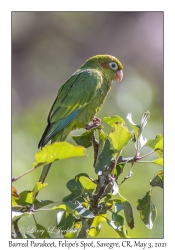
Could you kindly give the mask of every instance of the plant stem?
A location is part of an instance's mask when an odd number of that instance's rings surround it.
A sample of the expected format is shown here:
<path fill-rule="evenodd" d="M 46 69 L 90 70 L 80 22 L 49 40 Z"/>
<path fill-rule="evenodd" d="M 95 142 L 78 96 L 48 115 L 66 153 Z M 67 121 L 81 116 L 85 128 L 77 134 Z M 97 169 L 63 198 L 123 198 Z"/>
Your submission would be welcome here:
<path fill-rule="evenodd" d="M 154 153 L 156 152 L 154 151 L 152 151 L 140 157 L 139 158 L 139 159 L 143 159 L 145 157 Z"/>

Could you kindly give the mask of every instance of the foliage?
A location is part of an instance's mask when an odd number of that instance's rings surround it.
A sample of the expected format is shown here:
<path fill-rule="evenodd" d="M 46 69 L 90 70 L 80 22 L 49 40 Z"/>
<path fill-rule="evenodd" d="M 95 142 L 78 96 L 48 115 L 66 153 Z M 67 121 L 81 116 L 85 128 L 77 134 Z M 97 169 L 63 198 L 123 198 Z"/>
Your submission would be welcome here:
<path fill-rule="evenodd" d="M 14 228 L 13 238 L 28 238 L 30 236 L 20 232 L 18 226 L 18 221 L 27 216 L 32 216 L 34 220 L 37 230 L 33 233 L 31 237 L 35 238 L 51 238 L 45 227 L 37 222 L 36 223 L 35 213 L 44 211 L 43 206 L 50 205 L 49 212 L 57 211 L 56 222 L 56 226 L 61 232 L 64 238 L 79 238 L 94 237 L 98 236 L 103 223 L 107 223 L 111 228 L 115 230 L 119 237 L 124 238 L 129 238 L 127 227 L 134 228 L 134 218 L 132 206 L 129 201 L 120 192 L 120 185 L 132 176 L 132 169 L 135 163 L 147 163 L 149 162 L 163 166 L 163 136 L 159 134 L 155 138 L 147 140 L 142 136 L 144 131 L 151 113 L 147 111 L 143 114 L 140 124 L 134 124 L 130 113 L 127 117 L 132 129 L 131 131 L 127 128 L 126 123 L 120 116 L 104 117 L 103 121 L 111 127 L 111 132 L 107 135 L 103 130 L 101 125 L 89 130 L 78 136 L 73 136 L 74 141 L 79 145 L 74 146 L 66 142 L 60 142 L 45 146 L 36 155 L 36 162 L 33 166 L 33 170 L 42 165 L 67 158 L 71 157 L 86 156 L 86 148 L 93 147 L 94 153 L 94 170 L 97 176 L 95 180 L 90 177 L 85 173 L 80 173 L 66 183 L 70 194 L 63 198 L 61 204 L 55 206 L 55 202 L 50 200 L 39 201 L 36 197 L 40 189 L 46 188 L 47 184 L 38 182 L 31 191 L 25 190 L 18 195 L 16 188 L 12 186 L 12 205 L 13 217 L 12 221 Z M 147 228 L 151 229 L 155 221 L 157 214 L 157 209 L 150 198 L 154 187 L 159 187 L 163 188 L 163 170 L 160 170 L 157 174 L 150 182 L 151 187 L 143 196 L 136 201 L 136 205 L 137 209 L 140 213 L 140 217 Z M 133 157 L 123 158 L 121 154 L 123 149 L 129 142 L 134 144 L 135 154 Z M 119 177 L 127 164 L 131 165 L 130 173 L 119 183 Z M 151 161 L 142 161 L 143 158 L 153 153 L 158 157 Z M 148 147 L 152 150 L 145 155 L 141 155 L 142 149 Z M 38 232 L 42 230 L 44 232 L 41 236 Z M 18 178 L 13 179 L 13 181 L 17 180 Z"/>

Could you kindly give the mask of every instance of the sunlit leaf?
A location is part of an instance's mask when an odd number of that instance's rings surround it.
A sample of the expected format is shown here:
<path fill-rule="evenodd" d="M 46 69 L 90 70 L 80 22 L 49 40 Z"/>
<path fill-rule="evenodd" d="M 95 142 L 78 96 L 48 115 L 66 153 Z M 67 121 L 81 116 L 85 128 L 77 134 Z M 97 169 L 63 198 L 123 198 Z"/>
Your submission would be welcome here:
<path fill-rule="evenodd" d="M 154 163 L 159 165 L 162 166 L 163 166 L 163 158 L 159 158 L 152 161 L 154 162 Z"/>
<path fill-rule="evenodd" d="M 125 127 L 120 123 L 116 124 L 114 124 L 114 131 L 110 133 L 109 137 L 111 138 L 112 142 L 113 148 L 119 152 L 123 149 L 123 147 L 127 144 L 130 139 L 131 141 L 132 135 L 132 133 Z"/>
<path fill-rule="evenodd" d="M 36 183 L 36 184 L 33 190 L 33 200 L 35 198 L 35 194 L 41 189 L 47 186 L 49 184 L 45 183 L 40 182 Z"/>
<path fill-rule="evenodd" d="M 137 204 L 137 208 L 140 212 L 140 217 L 141 219 L 144 223 L 149 229 L 152 229 L 153 225 L 154 222 L 157 216 L 157 210 L 153 203 L 152 204 L 151 197 L 151 191 L 148 191 L 144 197 L 140 199 L 138 199 Z"/>
<path fill-rule="evenodd" d="M 87 177 L 83 176 L 82 175 L 79 179 L 80 182 L 82 186 L 86 193 L 87 192 L 91 192 L 96 188 L 97 184 L 95 184 L 92 180 Z"/>
<path fill-rule="evenodd" d="M 48 163 L 51 163 L 57 160 L 60 160 L 68 158 L 75 157 L 86 156 L 86 150 L 84 147 L 80 146 L 74 146 L 67 142 L 56 142 L 52 144 L 44 146 L 39 152 L 35 154 L 36 162 L 32 165 L 35 167 Z"/>
<path fill-rule="evenodd" d="M 101 224 L 101 222 L 106 222 L 106 214 L 100 214 L 98 215 L 94 218 L 90 227 L 90 229 L 88 233 L 88 235 L 93 236 L 91 237 L 95 237 L 99 234 L 100 230 L 99 224 Z"/>
<path fill-rule="evenodd" d="M 157 153 L 159 157 L 161 157 L 163 153 L 163 136 L 160 134 L 159 134 L 154 138 L 156 139 L 149 139 L 145 145 L 143 146 L 146 147 L 146 146 L 151 148 Z"/>
<path fill-rule="evenodd" d="M 104 117 L 102 120 L 106 123 L 112 127 L 114 127 L 114 125 L 118 123 L 122 123 L 123 126 L 125 126 L 125 121 L 120 117 L 116 115 L 115 115 L 111 117 Z"/>

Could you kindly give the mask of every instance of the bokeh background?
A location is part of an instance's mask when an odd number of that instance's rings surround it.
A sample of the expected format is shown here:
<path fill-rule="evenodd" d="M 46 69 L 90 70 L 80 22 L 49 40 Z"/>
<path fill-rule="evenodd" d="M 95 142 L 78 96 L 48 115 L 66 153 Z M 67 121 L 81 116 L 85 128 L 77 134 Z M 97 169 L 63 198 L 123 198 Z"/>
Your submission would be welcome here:
<path fill-rule="evenodd" d="M 163 83 L 164 79 L 163 70 L 163 12 L 12 12 L 12 175 L 17 176 L 31 168 L 40 138 L 46 125 L 47 116 L 59 88 L 71 75 L 82 64 L 91 56 L 99 54 L 110 54 L 119 58 L 124 67 L 124 77 L 122 82 L 113 82 L 112 89 L 105 103 L 99 113 L 98 117 L 117 115 L 121 116 L 127 123 L 129 128 L 131 128 L 126 119 L 127 113 L 132 113 L 134 122 L 139 123 L 142 115 L 146 110 L 150 111 L 151 117 L 144 133 L 144 138 L 153 138 L 158 134 L 163 132 Z M 152 200 L 158 211 L 158 215 L 152 231 L 145 227 L 139 216 L 136 206 L 137 199 L 143 197 L 150 188 L 149 181 L 161 170 L 160 166 L 152 164 L 135 164 L 133 170 L 134 175 L 120 187 L 120 193 L 132 204 L 135 221 L 135 228 L 131 230 L 127 227 L 129 234 L 131 238 L 163 238 L 163 191 L 159 188 L 153 188 Z M 90 147 L 87 158 L 74 158 L 54 163 L 47 179 L 48 186 L 39 192 L 38 198 L 52 200 L 56 202 L 61 202 L 62 198 L 69 194 L 66 183 L 80 173 L 87 173 L 90 177 L 97 179 L 92 166 L 93 160 L 93 152 Z M 38 169 L 26 176 L 13 183 L 19 193 L 24 190 L 32 190 L 40 175 L 41 169 Z M 56 225 L 56 212 L 44 212 L 36 214 L 37 222 L 47 227 Z M 98 238 L 118 238 L 117 233 L 104 222 Z M 35 224 L 31 218 L 22 218 L 19 223 L 27 229 Z M 122 153 L 124 157 L 133 156 L 135 151 L 131 142 Z M 83 130 L 76 130 L 70 134 L 66 141 L 75 144 L 70 135 L 80 134 Z M 122 178 L 129 172 L 130 166 L 129 164 L 123 173 Z M 109 127 L 103 124 L 105 132 L 109 132 Z M 51 237 L 61 237 L 58 233 L 53 233 Z M 149 160 L 154 159 L 156 155 L 146 158 Z M 146 148 L 143 153 L 150 152 Z"/>

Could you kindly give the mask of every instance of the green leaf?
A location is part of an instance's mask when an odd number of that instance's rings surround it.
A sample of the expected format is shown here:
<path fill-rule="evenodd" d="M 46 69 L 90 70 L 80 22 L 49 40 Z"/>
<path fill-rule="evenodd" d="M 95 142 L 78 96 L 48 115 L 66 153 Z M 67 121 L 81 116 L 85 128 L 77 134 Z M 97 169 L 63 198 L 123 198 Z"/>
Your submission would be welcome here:
<path fill-rule="evenodd" d="M 123 210 L 123 204 L 121 200 L 116 199 L 112 200 L 115 202 L 114 206 L 115 204 L 114 211 L 116 213 L 118 213 Z"/>
<path fill-rule="evenodd" d="M 68 158 L 75 157 L 86 156 L 86 151 L 84 147 L 80 146 L 74 146 L 67 142 L 56 142 L 50 145 L 47 145 L 44 147 L 35 155 L 36 161 L 33 165 L 35 167 L 39 167 L 37 166 L 43 165 L 47 163 L 51 163 L 57 160 L 60 160 Z"/>
<path fill-rule="evenodd" d="M 157 210 L 153 203 L 152 204 L 151 197 L 151 191 L 148 191 L 144 197 L 140 199 L 138 199 L 137 204 L 137 210 L 141 211 L 140 212 L 140 217 L 142 221 L 143 221 L 147 228 L 152 229 L 153 225 L 154 222 L 157 216 Z"/>
<path fill-rule="evenodd" d="M 133 229 L 134 227 L 134 220 L 132 208 L 130 204 L 126 199 L 122 199 L 122 202 L 125 216 L 126 220 L 127 223 L 130 228 Z"/>
<path fill-rule="evenodd" d="M 79 204 L 75 203 L 74 203 L 70 201 L 71 202 L 65 202 L 62 204 L 58 206 L 53 207 L 52 209 L 55 210 L 65 211 L 69 213 L 73 214 L 77 217 L 90 218 L 94 218 L 94 214 L 83 206 L 78 203 Z"/>
<path fill-rule="evenodd" d="M 82 187 L 80 183 L 81 182 L 79 182 L 74 179 L 70 179 L 72 180 L 68 181 L 66 185 L 70 192 L 76 196 L 74 197 L 81 195 L 82 193 Z"/>
<path fill-rule="evenodd" d="M 35 195 L 38 191 L 39 190 L 44 187 L 48 185 L 49 184 L 45 183 L 38 182 L 33 189 L 33 191 L 29 191 L 31 190 L 27 191 L 27 190 L 20 193 L 19 197 L 20 197 L 17 201 L 18 205 L 23 205 L 23 206 L 27 205 L 31 205 L 34 203 L 32 202 L 37 202 L 37 200 L 34 201 L 35 197 Z"/>
<path fill-rule="evenodd" d="M 120 117 L 116 115 L 115 115 L 111 117 L 104 117 L 102 120 L 106 123 L 112 127 L 114 127 L 114 125 L 118 123 L 122 123 L 123 126 L 125 126 L 125 121 Z"/>
<path fill-rule="evenodd" d="M 109 166 L 111 162 L 111 160 L 113 156 L 114 152 L 111 148 L 112 147 L 109 140 L 107 139 L 105 142 L 104 148 L 103 149 L 101 153 L 98 158 L 97 163 L 96 161 L 95 171 L 98 175 L 99 171 L 104 171 L 106 168 L 106 166 Z"/>
<path fill-rule="evenodd" d="M 62 199 L 62 202 L 67 202 L 75 200 L 78 196 L 72 193 L 66 196 Z"/>
<path fill-rule="evenodd" d="M 70 229 L 72 226 L 75 220 L 74 216 L 71 214 L 67 213 L 64 211 L 59 211 L 57 214 L 57 227 L 63 235 L 67 234 Z"/>
<path fill-rule="evenodd" d="M 117 164 L 116 167 L 116 174 L 118 180 L 119 175 L 123 173 L 123 170 L 127 162 L 121 162 Z"/>
<path fill-rule="evenodd" d="M 115 221 L 107 219 L 107 221 L 108 225 L 112 227 L 119 235 L 121 238 L 129 238 L 127 231 L 124 225 L 123 227 L 119 222 L 120 221 Z"/>
<path fill-rule="evenodd" d="M 96 187 L 98 185 L 94 183 L 90 178 L 83 176 L 82 175 L 79 179 L 80 182 L 84 190 L 84 192 L 92 192 Z"/>
<path fill-rule="evenodd" d="M 47 186 L 49 184 L 45 183 L 40 182 L 36 183 L 36 184 L 33 190 L 33 200 L 35 198 L 35 194 L 41 189 Z"/>
<path fill-rule="evenodd" d="M 39 209 L 50 204 L 55 203 L 53 201 L 49 200 L 40 201 L 36 199 L 35 198 L 34 205 L 35 210 Z"/>
<path fill-rule="evenodd" d="M 163 136 L 160 134 L 159 134 L 154 138 L 156 139 L 149 139 L 145 145 L 143 146 L 146 147 L 146 146 L 152 148 L 157 153 L 159 157 L 162 157 L 163 151 Z"/>
<path fill-rule="evenodd" d="M 101 226 L 100 227 L 101 222 L 106 222 L 106 214 L 100 214 L 98 215 L 94 218 L 90 227 L 90 229 L 88 233 L 88 235 L 93 236 L 91 237 L 95 237 L 99 234 Z"/>
<path fill-rule="evenodd" d="M 121 215 L 117 215 L 119 214 L 117 213 L 112 212 L 112 220 L 115 222 L 119 222 L 114 224 L 118 225 L 117 224 L 119 225 L 117 226 L 123 226 L 124 224 L 124 219 Z"/>
<path fill-rule="evenodd" d="M 81 222 L 75 222 L 74 221 L 73 226 L 69 231 L 69 232 L 64 235 L 64 238 L 72 238 L 70 239 L 74 238 L 77 238 L 80 230 L 81 228 Z"/>
<path fill-rule="evenodd" d="M 122 123 L 117 123 L 119 124 L 114 124 L 114 131 L 110 133 L 109 137 L 111 138 L 113 147 L 118 152 L 120 152 L 123 148 L 128 142 L 132 138 L 132 134 L 127 128 L 122 125 L 120 124 Z"/>
<path fill-rule="evenodd" d="M 79 145 L 83 146 L 83 147 L 87 148 L 91 146 L 92 146 L 93 135 L 95 130 L 100 129 L 103 127 L 100 125 L 96 127 L 89 130 L 88 130 L 82 134 L 80 135 L 72 136 L 73 140 Z"/>
<path fill-rule="evenodd" d="M 33 202 L 33 192 L 31 191 L 26 191 L 28 190 L 21 192 L 19 195 L 20 197 L 18 201 L 16 202 L 20 205 L 24 205 L 23 206 L 27 205 L 31 205 Z"/>
<path fill-rule="evenodd" d="M 159 171 L 157 175 L 150 181 L 150 184 L 152 187 L 157 186 L 163 188 L 163 170 L 162 170 L 160 171 Z"/>
<path fill-rule="evenodd" d="M 100 154 L 101 154 L 105 144 L 107 137 L 108 137 L 106 133 L 105 133 L 101 130 L 99 130 L 99 140 L 98 151 L 97 160 L 99 158 Z"/>
<path fill-rule="evenodd" d="M 92 146 L 93 134 L 94 131 L 88 130 L 90 131 L 87 131 L 80 135 L 72 136 L 73 140 L 79 145 L 83 146 L 83 147 L 87 148 L 91 146 Z"/>
<path fill-rule="evenodd" d="M 154 163 L 159 165 L 163 166 L 163 158 L 160 158 L 153 160 Z"/>
<path fill-rule="evenodd" d="M 32 213 L 27 212 L 21 213 L 23 212 L 13 212 L 12 210 L 12 221 L 16 220 L 22 217 L 29 216 L 30 218 L 31 214 Z"/>
<path fill-rule="evenodd" d="M 33 235 L 37 238 L 50 238 L 50 236 L 46 228 L 36 222 L 35 221 L 36 229 L 33 233 Z"/>

